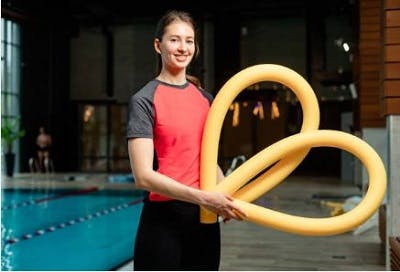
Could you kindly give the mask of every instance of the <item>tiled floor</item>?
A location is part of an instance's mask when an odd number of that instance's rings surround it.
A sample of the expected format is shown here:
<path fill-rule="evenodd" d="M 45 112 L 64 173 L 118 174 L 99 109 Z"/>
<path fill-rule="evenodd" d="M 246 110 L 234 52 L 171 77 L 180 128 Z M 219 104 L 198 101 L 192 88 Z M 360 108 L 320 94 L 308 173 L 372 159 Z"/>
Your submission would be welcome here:
<path fill-rule="evenodd" d="M 259 226 L 246 222 L 233 222 L 223 226 L 222 233 L 223 240 L 221 270 L 329 270 L 333 271 L 348 270 L 385 270 L 384 260 L 385 260 L 380 241 L 376 216 L 367 223 L 351 232 L 338 235 L 321 237 L 302 236 L 283 232 Z M 340 181 L 334 179 L 318 178 L 292 178 L 279 185 L 257 202 L 269 208 L 296 215 L 311 217 L 329 217 L 332 210 L 321 202 L 321 197 L 325 200 L 340 202 L 352 195 L 360 194 L 357 188 L 341 185 Z"/>

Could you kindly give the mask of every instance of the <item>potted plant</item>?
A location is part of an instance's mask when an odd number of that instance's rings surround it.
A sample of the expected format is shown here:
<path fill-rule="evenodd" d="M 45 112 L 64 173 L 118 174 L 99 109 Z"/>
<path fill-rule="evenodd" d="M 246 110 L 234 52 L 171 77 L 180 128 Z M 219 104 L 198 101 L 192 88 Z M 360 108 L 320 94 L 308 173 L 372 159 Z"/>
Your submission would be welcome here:
<path fill-rule="evenodd" d="M 10 119 L 12 120 L 6 118 L 2 123 L 1 132 L 1 138 L 4 140 L 6 149 L 5 155 L 6 171 L 7 176 L 11 177 L 13 176 L 15 160 L 15 155 L 12 151 L 12 143 L 25 135 L 25 130 L 21 129 L 20 130 L 19 122 L 19 118 L 14 119 Z"/>

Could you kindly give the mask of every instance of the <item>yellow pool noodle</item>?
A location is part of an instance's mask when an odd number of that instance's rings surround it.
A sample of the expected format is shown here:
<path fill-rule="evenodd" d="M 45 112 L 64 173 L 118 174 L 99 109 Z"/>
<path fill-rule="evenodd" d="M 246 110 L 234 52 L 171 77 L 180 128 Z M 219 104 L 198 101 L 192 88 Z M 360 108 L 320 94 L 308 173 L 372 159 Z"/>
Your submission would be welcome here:
<path fill-rule="evenodd" d="M 307 235 L 332 235 L 347 231 L 365 222 L 378 208 L 383 199 L 386 188 L 386 173 L 382 161 L 375 151 L 364 141 L 350 134 L 338 131 L 328 130 L 318 130 L 319 120 L 319 113 L 318 102 L 312 89 L 304 79 L 294 71 L 286 67 L 272 64 L 262 64 L 247 68 L 234 75 L 221 89 L 211 106 L 206 122 L 202 141 L 200 181 L 202 190 L 217 191 L 232 195 L 237 203 L 247 214 L 246 220 L 265 226 L 292 233 Z M 365 165 L 369 175 L 369 188 L 363 200 L 355 208 L 348 212 L 335 217 L 327 218 L 311 218 L 289 215 L 268 209 L 249 203 L 261 196 L 285 179 L 301 162 L 312 147 L 323 147 L 325 146 L 340 148 L 354 154 Z M 279 82 L 290 88 L 297 95 L 303 111 L 303 124 L 299 133 L 283 139 L 261 151 L 245 162 L 217 185 L 216 175 L 217 167 L 218 145 L 223 122 L 230 105 L 239 93 L 250 85 L 262 81 L 270 81 Z M 217 215 L 201 207 L 201 223 L 216 223 Z M 245 185 L 248 181 L 274 163 L 270 169 L 249 184 Z"/>

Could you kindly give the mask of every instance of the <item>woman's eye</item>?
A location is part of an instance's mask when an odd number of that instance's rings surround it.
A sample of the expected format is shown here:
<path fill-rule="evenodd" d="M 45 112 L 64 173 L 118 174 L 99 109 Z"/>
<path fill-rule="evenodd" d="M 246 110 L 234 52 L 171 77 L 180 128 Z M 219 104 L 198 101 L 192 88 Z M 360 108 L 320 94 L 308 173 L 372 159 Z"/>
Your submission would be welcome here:
<path fill-rule="evenodd" d="M 192 40 L 188 40 L 187 43 L 189 44 L 193 44 L 195 42 Z"/>

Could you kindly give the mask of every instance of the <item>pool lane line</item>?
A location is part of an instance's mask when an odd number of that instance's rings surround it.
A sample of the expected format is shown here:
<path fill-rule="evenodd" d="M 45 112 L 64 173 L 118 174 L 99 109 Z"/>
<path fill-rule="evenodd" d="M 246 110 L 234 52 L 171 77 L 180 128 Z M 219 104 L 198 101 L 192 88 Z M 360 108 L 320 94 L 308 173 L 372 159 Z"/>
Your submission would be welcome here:
<path fill-rule="evenodd" d="M 90 220 L 94 219 L 98 217 L 113 213 L 141 203 L 145 197 L 143 197 L 124 204 L 122 204 L 89 214 L 83 217 L 79 217 L 75 219 L 70 220 L 42 229 L 36 230 L 35 232 L 22 235 L 19 237 L 14 237 L 6 239 L 4 243 L 9 245 L 13 244 L 36 237 L 41 236 L 47 233 L 54 232 L 54 231 L 63 229 L 70 226 Z"/>
<path fill-rule="evenodd" d="M 97 187 L 91 187 L 87 188 L 70 192 L 68 192 L 64 194 L 57 195 L 44 198 L 36 200 L 35 202 L 38 203 L 46 202 L 52 200 L 58 199 L 69 196 L 74 196 L 84 194 L 86 194 L 98 191 L 100 189 Z"/>
<path fill-rule="evenodd" d="M 42 198 L 37 199 L 33 199 L 10 205 L 3 206 L 1 209 L 3 212 L 3 210 L 7 210 L 19 208 L 37 204 L 48 201 L 62 198 L 64 197 L 90 193 L 98 191 L 100 189 L 97 187 L 89 187 L 91 188 L 87 188 L 61 194 L 53 194 L 53 195 Z"/>

